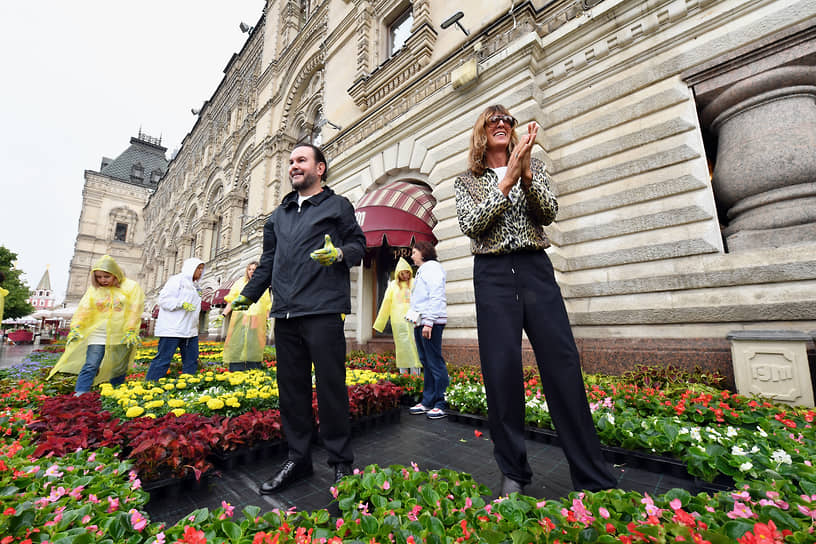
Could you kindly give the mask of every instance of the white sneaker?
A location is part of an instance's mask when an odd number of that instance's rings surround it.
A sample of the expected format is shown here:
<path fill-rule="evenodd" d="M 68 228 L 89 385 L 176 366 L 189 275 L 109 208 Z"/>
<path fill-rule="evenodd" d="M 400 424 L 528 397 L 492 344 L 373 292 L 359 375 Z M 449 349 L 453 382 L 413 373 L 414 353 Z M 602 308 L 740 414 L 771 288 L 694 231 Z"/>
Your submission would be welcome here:
<path fill-rule="evenodd" d="M 446 417 L 446 415 L 445 411 L 439 408 L 435 408 L 431 410 L 430 410 L 426 413 L 426 417 L 429 419 L 440 419 Z"/>
<path fill-rule="evenodd" d="M 409 409 L 409 413 L 413 415 L 419 415 L 424 414 L 428 412 L 428 409 L 420 403 L 419 403 Z"/>

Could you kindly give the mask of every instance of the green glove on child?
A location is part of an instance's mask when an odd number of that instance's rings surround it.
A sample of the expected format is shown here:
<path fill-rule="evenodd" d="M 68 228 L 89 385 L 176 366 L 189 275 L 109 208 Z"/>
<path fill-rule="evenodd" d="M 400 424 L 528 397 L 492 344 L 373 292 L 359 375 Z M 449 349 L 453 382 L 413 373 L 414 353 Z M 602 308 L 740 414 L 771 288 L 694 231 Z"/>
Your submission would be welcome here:
<path fill-rule="evenodd" d="M 183 302 L 185 303 L 182 303 L 181 308 L 188 312 L 192 312 L 195 311 L 195 306 L 191 303 L 187 302 Z"/>
<path fill-rule="evenodd" d="M 131 329 L 126 332 L 127 333 L 123 336 L 122 343 L 129 347 L 137 346 L 141 344 L 141 339 L 135 329 Z"/>
<path fill-rule="evenodd" d="M 79 327 L 72 327 L 69 332 L 69 333 L 66 338 L 66 345 L 71 343 L 72 342 L 81 338 L 81 335 L 79 331 Z"/>

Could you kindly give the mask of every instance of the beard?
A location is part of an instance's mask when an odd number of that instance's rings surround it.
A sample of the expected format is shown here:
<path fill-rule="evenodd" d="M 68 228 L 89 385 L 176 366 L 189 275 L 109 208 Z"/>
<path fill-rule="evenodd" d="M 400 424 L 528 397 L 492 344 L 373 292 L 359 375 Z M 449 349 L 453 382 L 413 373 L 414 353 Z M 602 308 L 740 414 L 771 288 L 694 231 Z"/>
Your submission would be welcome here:
<path fill-rule="evenodd" d="M 307 174 L 304 173 L 301 181 L 297 181 L 292 180 L 292 188 L 297 191 L 303 191 L 307 190 L 311 188 L 315 185 L 319 183 L 319 177 L 315 173 L 311 173 Z"/>

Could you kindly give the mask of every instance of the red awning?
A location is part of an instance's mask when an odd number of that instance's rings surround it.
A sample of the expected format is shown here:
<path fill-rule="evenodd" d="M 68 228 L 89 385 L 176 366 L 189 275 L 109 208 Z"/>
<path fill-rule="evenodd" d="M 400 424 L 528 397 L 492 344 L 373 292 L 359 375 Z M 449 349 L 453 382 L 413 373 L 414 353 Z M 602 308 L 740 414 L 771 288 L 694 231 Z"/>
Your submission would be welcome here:
<path fill-rule="evenodd" d="M 404 211 L 388 207 L 366 207 L 357 210 L 357 218 L 366 237 L 366 247 L 378 247 L 386 243 L 390 246 L 397 247 L 411 247 L 414 241 L 423 240 L 436 245 L 437 241 L 430 227 L 419 218 Z"/>
<path fill-rule="evenodd" d="M 417 240 L 424 240 L 435 244 L 437 240 L 432 231 L 437 222 L 432 212 L 436 200 L 426 186 L 405 181 L 401 181 L 385 186 L 366 195 L 358 203 L 356 213 L 358 221 L 366 237 L 368 247 L 378 247 L 386 243 L 391 246 L 400 247 L 409 247 Z"/>
<path fill-rule="evenodd" d="M 210 302 L 212 306 L 225 306 L 226 304 L 224 297 L 228 295 L 234 283 L 239 280 L 242 276 L 238 276 L 222 283 L 215 291 Z"/>
<path fill-rule="evenodd" d="M 211 287 L 205 287 L 201 293 L 201 311 L 204 312 L 209 311 L 211 307 L 211 302 L 214 295 L 215 290 Z"/>
<path fill-rule="evenodd" d="M 159 309 L 158 305 L 155 305 L 151 313 L 152 318 L 157 318 L 159 313 Z"/>

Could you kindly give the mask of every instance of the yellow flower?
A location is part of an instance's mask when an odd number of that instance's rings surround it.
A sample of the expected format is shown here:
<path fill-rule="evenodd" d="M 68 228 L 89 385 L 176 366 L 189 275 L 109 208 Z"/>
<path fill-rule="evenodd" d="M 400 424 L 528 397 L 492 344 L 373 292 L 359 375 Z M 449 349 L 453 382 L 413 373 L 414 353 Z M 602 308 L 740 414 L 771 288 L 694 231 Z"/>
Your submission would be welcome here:
<path fill-rule="evenodd" d="M 171 412 L 178 417 L 179 416 L 180 416 L 187 412 L 182 408 L 177 408 L 171 411 Z"/>
<path fill-rule="evenodd" d="M 155 420 L 156 416 L 154 413 L 148 413 L 143 416 L 144 417 L 150 418 Z"/>
<path fill-rule="evenodd" d="M 146 405 L 145 403 L 145 408 L 148 409 L 158 408 L 164 405 L 164 400 L 159 399 L 147 403 Z"/>
<path fill-rule="evenodd" d="M 128 409 L 125 415 L 129 418 L 133 418 L 141 416 L 145 411 L 142 407 L 138 406 L 133 406 Z"/>
<path fill-rule="evenodd" d="M 216 410 L 220 409 L 224 407 L 224 402 L 220 399 L 215 398 L 217 399 L 210 399 L 207 403 L 208 408 L 212 410 Z"/>
<path fill-rule="evenodd" d="M 173 408 L 179 408 L 185 405 L 185 402 L 179 399 L 170 399 L 167 401 L 169 406 Z"/>
<path fill-rule="evenodd" d="M 180 380 L 176 383 L 175 387 L 178 389 L 182 389 L 186 388 L 186 382 L 182 380 Z"/>
<path fill-rule="evenodd" d="M 164 384 L 162 388 L 168 391 L 175 389 L 175 385 L 171 383 L 169 384 Z"/>

